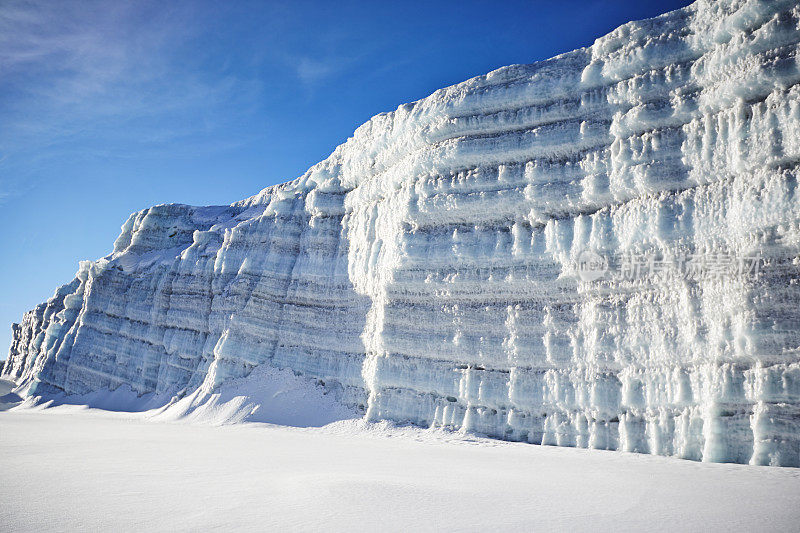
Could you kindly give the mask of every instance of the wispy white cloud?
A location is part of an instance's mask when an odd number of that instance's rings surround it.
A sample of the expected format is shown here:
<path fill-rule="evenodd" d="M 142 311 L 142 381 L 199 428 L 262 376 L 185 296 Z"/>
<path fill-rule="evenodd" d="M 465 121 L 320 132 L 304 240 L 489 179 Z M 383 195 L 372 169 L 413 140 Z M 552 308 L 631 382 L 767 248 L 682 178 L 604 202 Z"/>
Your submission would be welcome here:
<path fill-rule="evenodd" d="M 331 6 L 329 15 L 314 17 L 310 26 L 305 9 L 322 9 L 318 3 L 299 10 L 293 2 L 220 3 L 211 0 L 137 1 L 79 0 L 0 0 L 0 195 L 23 190 L 35 176 L 56 175 L 64 161 L 86 158 L 181 157 L 224 151 L 261 138 L 271 112 L 299 89 L 309 103 L 393 43 L 391 38 L 366 40 L 359 32 L 346 31 L 330 20 L 352 17 Z"/>
<path fill-rule="evenodd" d="M 16 189 L 32 167 L 60 154 L 59 147 L 68 145 L 70 153 L 102 150 L 110 156 L 124 157 L 133 148 L 140 156 L 148 151 L 208 149 L 242 141 L 231 137 L 226 143 L 202 142 L 211 131 L 222 129 L 259 105 L 260 82 L 242 79 L 226 71 L 223 65 L 205 65 L 196 45 L 204 30 L 203 14 L 192 5 L 183 3 L 80 1 L 57 2 L 9 0 L 0 3 L 0 158 L 0 198 Z"/>
<path fill-rule="evenodd" d="M 312 83 L 324 78 L 336 71 L 336 66 L 331 62 L 307 57 L 303 57 L 298 59 L 295 66 L 297 75 L 300 80 L 306 83 Z"/>

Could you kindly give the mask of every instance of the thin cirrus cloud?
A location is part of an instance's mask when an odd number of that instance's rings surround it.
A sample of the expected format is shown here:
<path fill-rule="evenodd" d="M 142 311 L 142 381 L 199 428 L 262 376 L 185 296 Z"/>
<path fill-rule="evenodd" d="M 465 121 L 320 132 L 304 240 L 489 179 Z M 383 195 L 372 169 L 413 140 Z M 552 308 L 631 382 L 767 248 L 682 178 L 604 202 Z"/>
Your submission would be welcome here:
<path fill-rule="evenodd" d="M 203 139 L 210 130 L 221 131 L 257 107 L 261 86 L 258 80 L 242 78 L 227 71 L 223 63 L 210 64 L 193 52 L 205 29 L 202 11 L 181 3 L 167 8 L 152 2 L 28 2 L 11 0 L 0 5 L 0 110 L 0 199 L 20 189 L 39 166 L 68 154 L 72 157 L 90 156 L 123 157 L 134 152 L 138 158 L 150 152 L 222 149 L 227 145 L 245 141 L 231 134 L 224 142 Z"/>
<path fill-rule="evenodd" d="M 294 84 L 312 96 L 331 79 L 356 66 L 371 53 L 361 43 L 356 48 L 335 27 L 315 28 L 313 41 L 306 38 L 302 19 L 281 2 L 261 4 L 257 10 L 248 5 L 223 5 L 202 0 L 161 3 L 150 0 L 134 2 L 111 2 L 94 0 L 57 2 L 9 0 L 0 4 L 0 201 L 22 191 L 41 175 L 52 175 L 54 161 L 85 158 L 176 157 L 227 150 L 260 138 L 259 126 L 269 119 L 264 102 Z M 248 22 L 250 13 L 258 13 L 259 20 Z"/>

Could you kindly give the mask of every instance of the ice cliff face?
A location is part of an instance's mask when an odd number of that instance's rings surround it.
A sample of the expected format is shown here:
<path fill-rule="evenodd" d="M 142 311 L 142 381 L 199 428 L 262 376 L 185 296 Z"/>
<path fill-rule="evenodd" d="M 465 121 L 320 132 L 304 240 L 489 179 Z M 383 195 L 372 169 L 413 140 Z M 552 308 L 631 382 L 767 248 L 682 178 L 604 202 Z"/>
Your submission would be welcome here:
<path fill-rule="evenodd" d="M 299 178 L 227 207 L 158 206 L 130 216 L 109 257 L 81 264 L 76 278 L 14 325 L 14 340 L 3 374 L 32 385 L 31 392 L 54 387 L 76 393 L 126 384 L 140 392 L 208 389 L 266 363 L 322 380 L 371 417 L 472 430 L 501 438 L 537 443 L 635 451 L 702 460 L 800 466 L 800 194 L 797 190 L 800 131 L 800 9 L 796 2 L 703 1 L 651 20 L 626 24 L 588 47 L 533 65 L 505 67 L 371 119 L 329 157 Z M 675 256 L 694 258 L 695 272 L 675 277 L 651 267 Z M 608 262 L 608 272 L 598 279 L 582 277 L 580 256 L 588 251 Z M 713 273 L 722 258 L 755 258 L 757 267 Z M 628 276 L 631 257 L 647 266 Z"/>

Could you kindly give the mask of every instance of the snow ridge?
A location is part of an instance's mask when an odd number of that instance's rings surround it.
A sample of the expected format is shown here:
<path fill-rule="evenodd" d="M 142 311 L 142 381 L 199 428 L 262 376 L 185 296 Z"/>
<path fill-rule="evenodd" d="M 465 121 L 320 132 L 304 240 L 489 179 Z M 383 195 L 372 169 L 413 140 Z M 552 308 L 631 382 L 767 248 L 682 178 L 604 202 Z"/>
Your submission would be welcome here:
<path fill-rule="evenodd" d="M 140 393 L 208 393 L 264 363 L 316 379 L 370 418 L 475 431 L 503 439 L 669 455 L 698 460 L 800 466 L 800 202 L 796 193 L 800 142 L 800 8 L 794 1 L 704 0 L 650 20 L 627 23 L 587 47 L 539 63 L 501 68 L 371 119 L 326 159 L 292 182 L 274 186 L 229 207 L 160 205 L 130 216 L 109 257 L 81 264 L 76 278 L 14 325 L 14 338 L 3 375 L 22 382 L 31 395 L 57 389 L 76 394 L 125 385 Z M 759 271 L 701 278 L 665 276 L 650 271 L 632 279 L 582 280 L 577 264 L 586 250 L 607 257 L 729 256 L 758 259 Z"/>

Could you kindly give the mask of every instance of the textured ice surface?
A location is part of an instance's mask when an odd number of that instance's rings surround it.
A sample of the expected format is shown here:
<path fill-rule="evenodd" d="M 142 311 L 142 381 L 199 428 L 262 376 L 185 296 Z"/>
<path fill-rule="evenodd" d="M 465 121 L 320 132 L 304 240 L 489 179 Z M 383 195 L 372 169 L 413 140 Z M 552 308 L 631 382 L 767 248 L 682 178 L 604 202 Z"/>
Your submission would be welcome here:
<path fill-rule="evenodd" d="M 212 393 L 223 381 L 243 377 L 262 362 L 320 380 L 369 417 L 475 431 L 500 438 L 537 443 L 634 451 L 702 460 L 800 466 L 800 201 L 796 191 L 800 142 L 800 8 L 795 1 L 703 1 L 651 20 L 628 23 L 587 47 L 539 63 L 501 68 L 371 119 L 329 157 L 292 182 L 268 188 L 241 203 L 221 207 L 157 206 L 130 216 L 109 257 L 81 264 L 76 278 L 14 325 L 14 338 L 4 374 L 24 383 L 32 394 L 54 388 L 76 393 L 126 385 L 138 392 Z M 576 273 L 576 257 L 586 249 L 612 257 L 728 254 L 761 258 L 760 273 L 683 279 L 652 274 L 630 280 L 584 283 Z"/>

